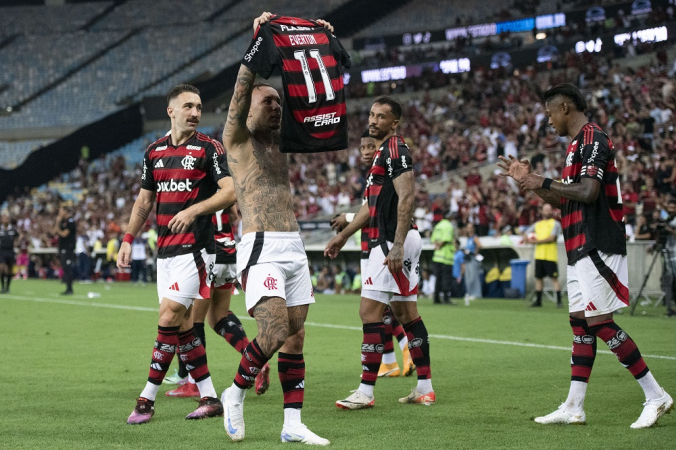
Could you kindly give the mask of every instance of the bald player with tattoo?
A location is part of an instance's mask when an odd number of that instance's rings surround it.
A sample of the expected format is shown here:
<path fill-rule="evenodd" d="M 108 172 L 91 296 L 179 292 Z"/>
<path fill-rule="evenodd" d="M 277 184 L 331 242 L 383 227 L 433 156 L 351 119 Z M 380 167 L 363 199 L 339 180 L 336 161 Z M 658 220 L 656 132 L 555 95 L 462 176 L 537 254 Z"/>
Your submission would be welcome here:
<path fill-rule="evenodd" d="M 284 423 L 281 435 L 282 442 L 298 442 L 317 445 L 329 445 L 329 441 L 316 435 L 300 421 L 304 395 L 305 364 L 303 355 L 304 325 L 310 304 L 314 303 L 314 299 L 307 258 L 294 213 L 287 156 L 280 152 L 280 134 L 282 113 L 280 96 L 274 88 L 262 83 L 255 83 L 256 73 L 243 64 L 240 68 L 223 133 L 223 140 L 239 206 L 242 214 L 242 238 L 237 251 L 237 268 L 238 278 L 245 293 L 247 311 L 256 319 L 258 334 L 245 349 L 232 385 L 223 392 L 221 397 L 224 407 L 224 424 L 226 432 L 233 441 L 241 441 L 245 436 L 245 424 L 243 418 L 243 403 L 247 389 L 254 384 L 255 378 L 269 359 L 278 351 L 278 370 L 284 398 Z M 254 30 L 271 19 L 271 13 L 264 13 L 253 21 Z M 329 23 L 320 21 L 326 28 L 332 29 Z"/>

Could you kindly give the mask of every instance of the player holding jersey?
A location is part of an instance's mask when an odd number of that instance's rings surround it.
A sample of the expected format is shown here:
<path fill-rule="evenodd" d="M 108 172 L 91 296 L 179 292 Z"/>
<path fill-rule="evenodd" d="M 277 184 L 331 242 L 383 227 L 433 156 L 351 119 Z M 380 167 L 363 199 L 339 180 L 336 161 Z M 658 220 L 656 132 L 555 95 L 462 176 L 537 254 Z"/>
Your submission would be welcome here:
<path fill-rule="evenodd" d="M 383 319 L 385 307 L 389 305 L 406 332 L 409 342 L 409 348 L 418 376 L 418 383 L 408 396 L 401 398 L 400 403 L 435 404 L 435 394 L 432 388 L 430 365 L 428 333 L 417 309 L 417 294 L 419 278 L 419 261 L 421 250 L 421 238 L 413 223 L 414 189 L 415 181 L 410 153 L 402 137 L 394 134 L 401 118 L 401 105 L 391 97 L 382 96 L 375 99 L 369 115 L 369 133 L 375 138 L 378 149 L 368 175 L 366 195 L 368 199 L 351 223 L 327 244 L 324 253 L 331 258 L 335 258 L 350 236 L 369 222 L 369 257 L 362 272 L 363 285 L 360 312 L 364 335 L 361 358 L 363 371 L 359 388 L 346 398 L 336 402 L 336 406 L 343 409 L 361 409 L 373 407 L 375 402 L 373 393 L 385 346 L 384 338 L 385 326 Z"/>
<path fill-rule="evenodd" d="M 572 374 L 568 398 L 555 412 L 534 419 L 536 423 L 545 424 L 559 423 L 580 424 L 587 422 L 583 408 L 587 386 L 596 355 L 597 338 L 603 340 L 625 368 L 629 370 L 644 391 L 646 398 L 643 411 L 630 428 L 646 428 L 654 425 L 661 416 L 673 408 L 673 400 L 657 382 L 648 368 L 635 342 L 613 321 L 613 312 L 629 305 L 628 274 L 623 216 L 614 148 L 607 136 L 597 125 L 588 121 L 585 114 L 586 100 L 574 85 L 562 84 L 551 89 L 544 94 L 549 122 L 560 136 L 568 136 L 573 140 L 568 147 L 561 183 L 531 173 L 528 161 L 501 158 L 504 175 L 515 179 L 523 190 L 531 190 L 553 206 L 561 209 L 563 232 L 568 259 L 567 280 L 569 299 L 570 324 L 574 335 L 571 364 Z"/>
<path fill-rule="evenodd" d="M 223 142 L 227 149 L 227 159 L 234 181 L 238 204 L 242 213 L 242 236 L 237 253 L 237 270 L 240 283 L 244 291 L 247 310 L 256 320 L 258 333 L 245 349 L 232 385 L 220 395 L 224 406 L 224 426 L 227 434 L 234 441 L 241 441 L 245 436 L 243 404 L 247 389 L 254 384 L 255 378 L 274 354 L 278 352 L 278 371 L 283 393 L 284 410 L 284 423 L 280 437 L 282 442 L 299 442 L 316 445 L 330 445 L 329 441 L 313 433 L 301 421 L 305 383 L 305 362 L 303 354 L 305 333 L 304 326 L 310 304 L 315 303 L 307 257 L 295 215 L 290 187 L 288 159 L 280 150 L 281 98 L 275 89 L 263 83 L 254 83 L 257 71 L 265 69 L 270 63 L 266 56 L 256 58 L 256 39 L 243 59 L 238 75 L 223 133 Z M 270 13 L 263 13 L 253 23 L 255 33 L 273 17 Z M 327 22 L 317 21 L 328 29 L 333 30 Z"/>
<path fill-rule="evenodd" d="M 234 191 L 222 144 L 195 130 L 201 118 L 202 103 L 197 89 L 189 85 L 178 85 L 169 91 L 167 112 L 171 120 L 171 133 L 150 145 L 145 152 L 140 192 L 135 202 L 125 236 L 119 250 L 117 265 L 120 270 L 130 266 L 131 243 L 146 221 L 154 203 L 157 207 L 158 241 L 157 287 L 160 304 L 157 339 L 155 343 L 147 382 L 127 423 L 138 424 L 149 422 L 154 413 L 154 403 L 157 393 L 176 351 L 196 381 L 201 397 L 198 408 L 185 419 L 199 419 L 222 415 L 223 407 L 216 395 L 207 365 L 206 353 L 201 341 L 195 334 L 191 317 L 192 304 L 195 299 L 208 298 L 210 286 L 209 274 L 214 262 L 214 237 L 209 214 L 235 203 Z"/>

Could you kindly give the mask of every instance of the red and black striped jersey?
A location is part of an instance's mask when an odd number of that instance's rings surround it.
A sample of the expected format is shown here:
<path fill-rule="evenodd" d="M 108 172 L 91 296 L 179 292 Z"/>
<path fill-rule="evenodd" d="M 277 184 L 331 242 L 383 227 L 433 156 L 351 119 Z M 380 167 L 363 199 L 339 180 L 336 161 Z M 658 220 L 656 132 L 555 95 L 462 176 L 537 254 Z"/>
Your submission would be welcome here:
<path fill-rule="evenodd" d="M 236 264 L 236 245 L 234 232 L 230 223 L 229 215 L 227 210 L 221 210 L 212 215 L 212 222 L 214 226 L 214 234 L 216 249 L 216 264 Z"/>
<path fill-rule="evenodd" d="M 403 173 L 413 170 L 412 160 L 409 149 L 401 136 L 393 135 L 385 141 L 377 151 L 367 177 L 366 194 L 368 200 L 370 219 L 369 228 L 369 248 L 374 248 L 386 241 L 393 242 L 397 226 L 397 212 L 399 199 L 394 187 L 393 180 Z M 411 228 L 416 228 L 412 221 Z"/>
<path fill-rule="evenodd" d="M 221 143 L 202 133 L 196 132 L 188 141 L 178 146 L 174 146 L 171 141 L 171 135 L 164 136 L 149 146 L 145 153 L 141 183 L 141 188 L 156 192 L 156 207 L 158 231 L 158 258 L 165 258 L 194 252 L 204 248 L 212 254 L 215 250 L 213 228 L 210 215 L 198 216 L 187 233 L 173 234 L 168 227 L 170 220 L 179 212 L 212 196 L 218 189 L 218 180 L 230 176 L 223 147 Z"/>
<path fill-rule="evenodd" d="M 583 177 L 597 179 L 601 184 L 599 195 L 594 203 L 584 203 L 562 198 L 562 226 L 569 266 L 573 264 L 593 249 L 597 249 L 607 254 L 626 254 L 626 244 L 625 227 L 619 185 L 618 173 L 615 161 L 615 148 L 605 132 L 596 123 L 587 123 L 569 145 L 567 150 L 562 182 L 566 184 L 580 183 Z"/>
<path fill-rule="evenodd" d="M 340 150 L 347 148 L 347 123 L 345 97 L 343 81 L 343 67 L 350 68 L 350 57 L 337 38 L 329 31 L 315 21 L 274 15 L 271 20 L 258 28 L 244 57 L 242 63 L 266 79 L 277 69 L 281 72 L 284 88 L 280 151 L 284 153 L 296 152 L 307 153 Z"/>

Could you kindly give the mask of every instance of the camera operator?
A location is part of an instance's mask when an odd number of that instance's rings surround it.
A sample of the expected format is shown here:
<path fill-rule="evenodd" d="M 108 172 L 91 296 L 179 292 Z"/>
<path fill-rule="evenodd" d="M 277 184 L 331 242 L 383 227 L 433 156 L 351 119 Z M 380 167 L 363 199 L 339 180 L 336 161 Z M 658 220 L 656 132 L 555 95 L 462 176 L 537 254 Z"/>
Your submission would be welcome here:
<path fill-rule="evenodd" d="M 664 248 L 664 267 L 662 281 L 662 287 L 665 293 L 667 310 L 667 316 L 671 317 L 676 316 L 676 310 L 674 306 L 675 287 L 676 277 L 676 198 L 672 197 L 669 201 L 667 207 L 668 218 L 655 222 L 655 237 L 656 241 L 654 251 L 658 251 Z"/>

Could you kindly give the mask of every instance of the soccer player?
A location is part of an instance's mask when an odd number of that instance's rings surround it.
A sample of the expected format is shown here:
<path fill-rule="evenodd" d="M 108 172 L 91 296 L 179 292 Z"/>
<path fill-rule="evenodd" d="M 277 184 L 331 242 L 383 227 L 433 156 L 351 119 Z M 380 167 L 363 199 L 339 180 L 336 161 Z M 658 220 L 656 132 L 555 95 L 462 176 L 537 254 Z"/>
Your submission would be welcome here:
<path fill-rule="evenodd" d="M 305 382 L 305 365 L 303 350 L 305 333 L 304 326 L 310 304 L 315 303 L 307 257 L 294 213 L 287 156 L 280 152 L 281 98 L 275 89 L 263 83 L 254 83 L 257 74 L 243 62 L 240 68 L 224 128 L 223 139 L 242 217 L 242 237 L 237 254 L 237 273 L 244 292 L 247 310 L 255 318 L 259 333 L 246 347 L 232 385 L 223 392 L 221 397 L 224 407 L 224 427 L 232 441 L 241 441 L 245 436 L 245 425 L 243 417 L 243 402 L 247 391 L 265 364 L 278 351 L 278 371 L 283 393 L 284 409 L 284 423 L 281 434 L 281 442 L 299 442 L 318 445 L 329 445 L 329 441 L 310 431 L 301 421 Z M 253 21 L 254 30 L 271 19 L 271 13 L 264 13 Z M 321 21 L 323 25 L 332 30 L 329 23 Z"/>
<path fill-rule="evenodd" d="M 14 246 L 19 234 L 15 226 L 11 223 L 9 215 L 3 213 L 0 217 L 0 276 L 1 286 L 0 293 L 9 293 L 9 290 L 15 258 Z"/>
<path fill-rule="evenodd" d="M 171 132 L 150 145 L 145 153 L 140 191 L 132 210 L 132 214 L 118 255 L 117 266 L 121 270 L 130 266 L 132 241 L 149 216 L 153 204 L 157 203 L 158 249 L 157 286 L 160 303 L 158 330 L 151 361 L 148 380 L 127 423 L 138 424 L 149 422 L 154 412 L 155 398 L 176 351 L 196 381 L 201 397 L 198 408 L 185 419 L 200 419 L 222 415 L 223 408 L 214 388 L 208 368 L 206 354 L 201 341 L 195 334 L 191 317 L 193 299 L 208 298 L 210 286 L 209 274 L 213 267 L 215 250 L 213 231 L 209 214 L 235 203 L 234 190 L 221 143 L 196 131 L 201 117 L 202 105 L 198 89 L 189 85 L 178 85 L 170 90 L 167 96 L 167 112 L 171 120 Z"/>
<path fill-rule="evenodd" d="M 399 402 L 429 405 L 435 403 L 435 394 L 432 388 L 430 366 L 428 333 L 417 309 L 417 287 L 419 279 L 419 259 L 421 251 L 421 238 L 413 222 L 413 214 L 415 181 L 410 152 L 402 137 L 395 134 L 401 117 L 401 105 L 391 97 L 382 96 L 375 99 L 369 114 L 369 133 L 375 138 L 378 149 L 368 175 L 366 195 L 368 199 L 351 223 L 327 243 L 324 253 L 331 258 L 335 258 L 350 236 L 366 224 L 370 223 L 369 238 L 369 257 L 362 275 L 363 284 L 360 311 L 364 334 L 361 358 L 363 371 L 359 387 L 348 397 L 335 403 L 337 407 L 345 409 L 361 409 L 374 407 L 374 388 L 383 353 L 385 325 L 382 320 L 385 308 L 388 304 L 407 333 L 409 349 L 418 375 L 418 383 L 408 396 L 401 398 Z"/>
<path fill-rule="evenodd" d="M 583 409 L 587 386 L 596 355 L 597 338 L 603 340 L 625 368 L 629 370 L 644 391 L 646 398 L 643 411 L 630 428 L 646 428 L 654 425 L 661 416 L 673 408 L 673 400 L 655 380 L 634 341 L 614 321 L 613 312 L 629 305 L 628 274 L 623 216 L 613 144 L 599 126 L 588 121 L 585 114 L 586 102 L 579 90 L 571 84 L 561 84 L 543 94 L 549 121 L 559 136 L 569 136 L 572 141 L 568 147 L 561 183 L 530 173 L 530 166 L 526 160 L 520 161 L 502 158 L 500 165 L 505 175 L 515 179 L 523 190 L 531 190 L 553 206 L 561 208 L 563 232 L 568 260 L 567 281 L 569 300 L 570 322 L 574 336 L 571 364 L 572 374 L 568 398 L 555 412 L 534 419 L 537 424 L 584 424 L 586 417 Z"/>
<path fill-rule="evenodd" d="M 552 280 L 556 294 L 556 303 L 558 308 L 562 307 L 561 289 L 558 277 L 558 258 L 557 241 L 558 237 L 561 233 L 561 224 L 553 218 L 553 209 L 551 205 L 547 203 L 542 206 L 541 212 L 542 219 L 533 224 L 525 232 L 527 243 L 535 244 L 535 285 L 536 299 L 531 307 L 542 307 L 542 301 L 544 278 L 549 276 Z M 530 233 L 534 233 L 535 237 L 528 237 Z"/>
<path fill-rule="evenodd" d="M 382 321 L 385 325 L 385 346 L 382 361 L 377 377 L 398 377 L 401 373 L 404 377 L 411 375 L 415 369 L 408 347 L 408 339 L 404 330 L 388 306 L 385 310 Z M 376 142 L 367 129 L 362 135 L 360 143 L 361 162 L 370 169 L 376 152 Z M 360 272 L 364 271 L 370 252 L 368 243 L 369 239 L 369 224 L 367 223 L 361 230 L 361 251 Z M 342 213 L 331 220 L 331 227 L 339 232 L 343 230 L 354 218 L 355 214 Z M 397 338 L 402 352 L 403 360 L 403 373 L 399 367 L 394 353 L 393 334 Z M 365 188 L 364 192 L 363 203 L 367 203 L 368 199 Z"/>
<path fill-rule="evenodd" d="M 206 339 L 204 329 L 204 320 L 207 319 L 211 328 L 222 337 L 236 350 L 242 355 L 249 341 L 240 321 L 230 309 L 231 298 L 236 278 L 236 245 L 233 229 L 237 215 L 236 207 L 232 207 L 216 212 L 212 217 L 216 249 L 216 256 L 214 268 L 211 275 L 212 282 L 210 299 L 198 299 L 194 301 L 192 316 L 196 335 L 201 339 L 206 349 Z M 193 378 L 186 375 L 188 379 L 177 388 L 166 392 L 167 397 L 199 397 L 199 391 Z M 256 378 L 256 395 L 261 395 L 266 392 L 269 386 L 269 364 L 266 364 Z M 186 370 L 183 363 L 179 361 L 182 370 Z"/>

